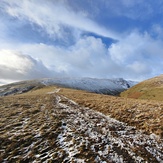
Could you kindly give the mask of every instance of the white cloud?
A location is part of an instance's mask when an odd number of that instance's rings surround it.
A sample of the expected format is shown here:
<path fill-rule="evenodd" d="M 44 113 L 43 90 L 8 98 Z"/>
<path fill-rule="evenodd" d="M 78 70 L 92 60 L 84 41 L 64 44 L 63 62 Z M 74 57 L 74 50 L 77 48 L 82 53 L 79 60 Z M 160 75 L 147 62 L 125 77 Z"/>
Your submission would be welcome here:
<path fill-rule="evenodd" d="M 110 53 L 112 59 L 116 62 L 121 63 L 125 63 L 126 61 L 138 59 L 138 56 L 141 56 L 144 50 L 142 49 L 146 49 L 146 45 L 150 42 L 146 39 L 146 36 L 142 36 L 140 35 L 136 32 L 133 32 L 130 34 L 122 40 L 116 43 L 113 43 L 109 49 L 109 53 Z M 139 59 L 141 59 L 140 57 Z"/>
<path fill-rule="evenodd" d="M 63 47 L 56 47 L 43 44 L 27 44 L 19 46 L 19 50 L 23 51 L 23 55 L 21 52 L 17 52 L 14 48 L 9 50 L 0 50 L 0 80 L 5 79 L 5 81 L 10 80 L 19 80 L 39 78 L 50 77 L 62 76 L 97 77 L 111 77 L 112 73 L 111 66 L 111 61 L 107 53 L 107 49 L 100 39 L 97 39 L 93 37 L 85 37 L 79 40 L 75 45 L 68 48 L 63 49 Z M 26 54 L 31 54 L 29 55 Z"/>
<path fill-rule="evenodd" d="M 147 65 L 141 61 L 135 61 L 131 64 L 127 65 L 127 68 L 131 69 L 131 71 L 139 75 L 142 74 L 146 74 L 150 73 L 151 69 L 152 68 L 147 67 L 149 66 Z"/>
<path fill-rule="evenodd" d="M 40 58 L 49 69 L 54 70 L 59 73 L 72 76 L 90 76 L 95 77 L 99 76 L 103 77 L 104 75 L 108 76 L 105 72 L 109 62 L 109 57 L 107 54 L 107 49 L 100 39 L 97 39 L 93 37 L 85 37 L 83 38 L 78 40 L 76 44 L 72 46 L 67 48 L 50 46 L 51 45 L 39 44 L 33 44 L 31 45 L 29 44 L 21 47 L 21 50 L 35 58 Z"/>
<path fill-rule="evenodd" d="M 138 80 L 142 80 L 150 77 L 153 75 L 161 73 L 162 59 L 161 55 L 163 51 L 162 46 L 163 44 L 160 40 L 156 41 L 150 38 L 149 34 L 141 35 L 137 32 L 133 32 L 130 36 L 126 37 L 125 39 L 113 44 L 108 50 L 102 40 L 94 37 L 85 37 L 78 40 L 73 46 L 64 48 L 50 45 L 42 44 L 23 44 L 19 46 L 19 50 L 24 52 L 22 53 L 24 54 L 13 51 L 0 51 L 0 73 L 1 79 L 19 80 L 45 77 L 68 76 L 90 77 L 105 78 L 122 77 L 126 79 Z"/>
<path fill-rule="evenodd" d="M 150 77 L 155 74 L 155 75 L 161 73 L 162 69 L 161 70 L 163 55 L 162 57 L 163 51 L 163 42 L 160 40 L 156 40 L 150 37 L 151 36 L 147 33 L 141 34 L 137 32 L 134 31 L 129 35 L 122 40 L 116 43 L 113 43 L 111 47 L 108 50 L 109 53 L 113 61 L 122 66 L 126 67 L 128 74 L 126 72 L 127 75 L 131 75 L 131 77 L 139 78 L 146 78 Z"/>
<path fill-rule="evenodd" d="M 30 79 L 39 78 L 48 77 L 52 76 L 52 72 L 47 69 L 43 64 L 41 61 L 33 59 L 31 56 L 24 55 L 21 53 L 16 51 L 6 50 L 0 50 L 0 80 L 19 80 Z"/>
<path fill-rule="evenodd" d="M 58 73 L 64 74 L 70 76 L 83 76 L 103 78 L 122 77 L 128 79 L 132 79 L 141 80 L 151 76 L 157 70 L 158 74 L 162 63 L 161 59 L 158 63 L 158 59 L 161 57 L 160 54 L 162 50 L 162 46 L 161 42 L 159 44 L 150 38 L 147 34 L 143 36 L 138 33 L 133 32 L 131 35 L 122 41 L 113 44 L 109 49 L 103 44 L 101 40 L 93 37 L 85 37 L 81 39 L 74 45 L 68 48 L 50 46 L 43 44 L 39 44 L 24 46 L 20 49 L 28 54 L 31 54 L 35 58 L 39 58 L 44 61 L 44 63 L 49 69 L 54 70 Z"/>
<path fill-rule="evenodd" d="M 94 13 L 94 8 L 101 10 L 100 5 L 101 1 L 89 1 L 89 4 L 93 4 L 87 8 L 88 14 L 81 10 L 80 11 L 76 10 L 69 5 L 69 1 L 65 0 L 51 1 L 53 0 L 43 0 L 37 1 L 33 0 L 29 1 L 24 1 L 20 0 L 14 1 L 2 0 L 2 5 L 0 9 L 4 10 L 9 14 L 7 19 L 1 18 L 2 22 L 0 26 L 0 49 L 9 49 L 5 51 L 0 50 L 0 78 L 7 80 L 17 80 L 30 79 L 44 77 L 52 77 L 57 75 L 97 77 L 102 78 L 123 77 L 127 79 L 134 79 L 138 80 L 147 78 L 153 75 L 161 73 L 163 48 L 162 33 L 162 28 L 159 24 L 152 27 L 157 37 L 152 38 L 150 34 L 146 32 L 142 34 L 136 31 L 123 34 L 123 40 L 120 33 L 119 36 L 113 32 L 101 26 L 95 22 L 95 18 L 90 14 Z M 118 18 L 118 14 L 122 17 L 130 17 L 134 19 L 143 16 L 138 14 L 140 10 L 150 6 L 148 5 L 141 8 L 141 0 L 135 1 L 124 0 L 116 1 L 109 0 L 103 1 L 106 7 L 103 12 L 107 10 L 111 14 L 110 18 Z M 35 30 L 40 30 L 41 27 L 40 35 L 45 32 L 56 41 L 51 45 L 47 45 L 45 42 L 49 39 L 46 35 L 46 41 L 42 40 L 38 37 L 38 41 L 29 40 L 26 44 L 23 37 L 32 31 L 34 35 Z M 94 33 L 98 35 L 109 37 L 119 40 L 118 42 L 114 42 L 107 50 L 107 48 L 100 38 L 91 37 L 82 35 L 84 31 Z M 71 40 L 72 36 L 75 38 L 69 47 L 62 46 L 58 46 L 62 41 Z M 21 36 L 11 35 L 18 29 L 22 29 L 22 33 L 17 32 L 18 35 L 25 34 Z M 33 30 L 31 29 L 23 29 L 23 24 L 27 24 L 30 28 L 40 27 Z M 104 14 L 100 10 L 98 19 Z M 92 7 L 93 11 L 89 13 L 88 10 Z M 100 21 L 109 26 L 108 22 Z M 108 18 L 109 14 L 105 16 L 101 18 Z M 150 14 L 150 10 L 147 10 L 147 15 Z M 40 41 L 44 41 L 44 43 L 38 43 Z M 138 5 L 138 11 L 135 5 Z M 15 23 L 15 20 L 20 23 Z M 13 26 L 13 23 L 18 25 Z M 36 32 L 36 37 L 39 35 Z M 33 24 L 30 27 L 29 24 Z M 63 39 L 58 41 L 57 39 Z"/>
<path fill-rule="evenodd" d="M 83 31 L 91 32 L 102 36 L 109 37 L 115 39 L 119 39 L 119 36 L 115 33 L 114 32 L 104 28 L 99 25 L 80 12 L 76 12 L 72 10 L 71 9 L 70 7 L 65 4 L 67 3 L 59 3 L 59 1 L 46 1 L 46 2 L 42 0 L 38 1 L 21 1 L 23 0 L 11 1 L 3 0 L 3 2 L 6 2 L 5 9 L 8 14 L 19 19 L 22 19 L 27 20 L 32 23 L 36 24 L 39 26 L 48 33 L 51 37 L 64 38 L 71 33 L 72 33 L 75 38 L 75 34 L 78 33 L 80 36 L 80 32 L 78 32 L 77 33 L 77 29 Z M 68 30 L 68 32 L 65 31 L 66 27 Z"/>
<path fill-rule="evenodd" d="M 120 63 L 131 62 L 134 60 L 138 60 L 147 59 L 152 57 L 155 58 L 162 57 L 163 50 L 162 45 L 163 47 L 163 42 L 160 40 L 154 40 L 153 37 L 152 39 L 148 33 L 141 34 L 137 32 L 132 32 L 132 33 L 119 42 L 115 43 L 112 44 L 109 50 L 111 56 L 113 60 Z"/>

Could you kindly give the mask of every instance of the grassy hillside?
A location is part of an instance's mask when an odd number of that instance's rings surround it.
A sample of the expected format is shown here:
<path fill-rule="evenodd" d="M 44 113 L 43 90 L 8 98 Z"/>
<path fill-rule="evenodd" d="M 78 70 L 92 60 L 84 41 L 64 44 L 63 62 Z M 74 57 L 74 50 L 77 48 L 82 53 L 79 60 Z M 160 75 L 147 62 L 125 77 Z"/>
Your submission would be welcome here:
<path fill-rule="evenodd" d="M 61 94 L 73 100 L 79 104 L 100 112 L 106 115 L 108 115 L 120 121 L 127 123 L 127 124 L 132 126 L 136 126 L 137 129 L 140 129 L 145 132 L 149 134 L 154 133 L 163 137 L 163 125 L 162 127 L 163 121 L 163 117 L 162 119 L 163 113 L 163 102 L 161 102 L 145 100 L 132 99 L 117 97 L 106 95 L 95 94 L 82 91 L 80 91 L 69 89 L 61 89 L 58 94 Z"/>
<path fill-rule="evenodd" d="M 77 102 L 80 105 L 85 107 L 89 107 L 89 108 L 102 113 L 123 122 L 127 123 L 127 124 L 132 126 L 136 126 L 137 129 L 140 129 L 146 133 L 150 134 L 153 133 L 162 137 L 163 137 L 163 117 L 162 119 L 163 113 L 163 102 L 150 100 L 123 98 L 125 97 L 118 97 L 106 95 L 92 93 L 85 91 L 66 88 L 57 87 L 53 86 L 49 86 L 37 90 L 33 90 L 26 93 L 18 96 L 39 96 L 48 92 L 53 92 L 54 90 L 59 88 L 59 92 L 57 92 L 57 94 L 62 95 Z"/>
<path fill-rule="evenodd" d="M 163 102 L 152 102 L 145 100 L 140 100 L 130 99 L 90 93 L 83 91 L 49 86 L 18 95 L 12 95 L 4 97 L 0 97 L 0 152 L 0 162 L 89 162 L 157 162 L 161 162 L 163 159 L 163 146 L 162 139 L 163 135 L 162 120 L 162 114 Z M 160 136 L 154 136 L 154 133 Z M 138 129 L 142 129 L 141 133 Z"/>
<path fill-rule="evenodd" d="M 151 79 L 146 80 L 134 86 L 126 91 L 125 91 L 121 93 L 121 97 L 133 98 L 138 99 L 142 99 L 157 100 L 161 100 L 162 102 L 163 98 L 163 75 L 161 75 L 156 77 L 155 77 Z"/>

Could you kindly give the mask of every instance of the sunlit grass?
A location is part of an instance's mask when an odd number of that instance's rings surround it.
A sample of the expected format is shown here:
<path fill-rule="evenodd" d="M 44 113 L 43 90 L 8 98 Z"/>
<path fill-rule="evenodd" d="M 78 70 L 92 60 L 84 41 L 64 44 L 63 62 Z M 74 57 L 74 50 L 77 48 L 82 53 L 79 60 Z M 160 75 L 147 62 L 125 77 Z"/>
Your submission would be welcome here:
<path fill-rule="evenodd" d="M 163 75 L 156 77 L 142 82 L 134 86 L 126 91 L 122 92 L 121 95 L 123 97 L 133 98 L 138 99 L 145 99 L 154 100 L 163 101 Z"/>

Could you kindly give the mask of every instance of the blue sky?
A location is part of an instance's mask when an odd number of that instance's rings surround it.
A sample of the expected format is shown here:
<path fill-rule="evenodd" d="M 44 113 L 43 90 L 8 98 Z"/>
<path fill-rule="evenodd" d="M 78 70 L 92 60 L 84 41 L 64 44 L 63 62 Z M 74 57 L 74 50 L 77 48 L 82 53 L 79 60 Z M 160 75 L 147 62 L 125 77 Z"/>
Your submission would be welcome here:
<path fill-rule="evenodd" d="M 49 77 L 63 77 L 67 76 L 78 77 L 109 78 L 115 78 L 122 77 L 126 79 L 137 80 L 142 80 L 156 76 L 163 73 L 163 0 L 154 1 L 150 0 L 81 0 L 8 0 L 1 0 L 0 5 L 0 83 L 5 83 L 22 80 Z"/>

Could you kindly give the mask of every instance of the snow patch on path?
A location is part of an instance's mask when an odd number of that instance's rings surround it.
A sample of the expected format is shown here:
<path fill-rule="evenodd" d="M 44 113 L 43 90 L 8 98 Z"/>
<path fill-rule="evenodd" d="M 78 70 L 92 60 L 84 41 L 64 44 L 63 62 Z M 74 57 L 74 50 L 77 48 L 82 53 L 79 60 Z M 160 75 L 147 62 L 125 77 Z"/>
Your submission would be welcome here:
<path fill-rule="evenodd" d="M 57 98 L 57 103 L 64 113 L 65 111 L 67 115 L 63 122 L 61 127 L 62 133 L 58 137 L 58 142 L 63 150 L 67 153 L 68 157 L 67 156 L 67 161 L 76 161 L 76 156 L 81 155 L 79 156 L 86 160 L 87 155 L 94 153 L 94 161 L 99 162 L 106 161 L 110 161 L 118 163 L 123 162 L 130 160 L 130 162 L 146 162 L 146 159 L 148 159 L 154 162 L 163 162 L 163 152 L 162 154 L 163 147 L 163 143 L 158 141 L 155 137 L 152 137 L 148 135 L 143 134 L 141 131 L 137 131 L 135 127 L 125 125 L 126 124 L 104 115 L 103 114 L 90 109 L 89 108 L 81 107 L 71 100 L 68 99 L 63 96 L 58 96 L 57 94 L 56 100 Z M 82 150 L 87 151 L 83 157 L 82 156 Z M 62 102 L 60 101 L 64 101 L 64 105 Z M 65 104 L 66 99 L 67 103 Z M 149 158 L 145 157 L 148 156 Z"/>

